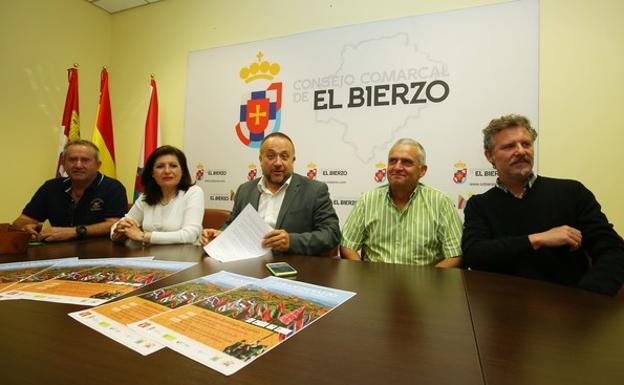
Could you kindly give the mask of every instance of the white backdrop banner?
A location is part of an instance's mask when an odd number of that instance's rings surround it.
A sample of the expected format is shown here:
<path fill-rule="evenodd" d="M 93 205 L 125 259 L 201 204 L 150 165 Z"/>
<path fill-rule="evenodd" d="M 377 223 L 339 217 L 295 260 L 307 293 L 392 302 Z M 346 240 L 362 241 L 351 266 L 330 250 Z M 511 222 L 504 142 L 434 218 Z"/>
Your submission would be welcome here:
<path fill-rule="evenodd" d="M 296 148 L 295 172 L 327 183 L 342 224 L 361 193 L 386 182 L 387 153 L 395 141 L 403 137 L 413 138 L 425 146 L 429 169 L 422 181 L 447 193 L 460 211 L 470 195 L 484 191 L 493 185 L 496 173 L 483 156 L 481 131 L 492 118 L 511 113 L 525 114 L 538 126 L 538 0 L 526 0 L 443 13 L 411 17 L 299 34 L 285 37 L 193 52 L 189 54 L 184 148 L 198 183 L 205 191 L 206 207 L 231 209 L 234 192 L 241 183 L 260 176 L 259 143 L 265 135 L 279 130 L 293 138 Z"/>

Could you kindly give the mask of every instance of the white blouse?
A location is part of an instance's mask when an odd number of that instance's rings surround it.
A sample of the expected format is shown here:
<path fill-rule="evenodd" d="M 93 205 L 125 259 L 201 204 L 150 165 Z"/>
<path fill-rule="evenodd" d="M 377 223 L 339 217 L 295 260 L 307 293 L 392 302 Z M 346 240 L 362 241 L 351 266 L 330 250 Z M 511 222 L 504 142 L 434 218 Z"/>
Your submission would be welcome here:
<path fill-rule="evenodd" d="M 133 219 L 142 226 L 143 231 L 151 232 L 150 244 L 157 244 L 195 243 L 199 238 L 201 232 L 204 212 L 204 192 L 199 186 L 193 185 L 186 191 L 179 190 L 177 195 L 165 205 L 159 204 L 151 206 L 145 203 L 143 194 L 138 198 L 130 210 L 125 216 Z M 116 227 L 116 223 L 111 229 L 111 236 Z"/>

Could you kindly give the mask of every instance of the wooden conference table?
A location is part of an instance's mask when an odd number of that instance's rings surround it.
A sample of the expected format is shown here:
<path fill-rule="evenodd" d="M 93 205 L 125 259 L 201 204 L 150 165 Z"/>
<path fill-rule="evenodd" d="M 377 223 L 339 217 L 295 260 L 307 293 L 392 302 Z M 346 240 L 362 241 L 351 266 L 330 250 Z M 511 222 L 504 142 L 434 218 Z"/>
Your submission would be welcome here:
<path fill-rule="evenodd" d="M 101 239 L 31 247 L 22 255 L 0 255 L 0 262 L 57 258 L 69 256 L 88 258 L 111 256 L 155 256 L 159 259 L 199 262 L 195 267 L 146 287 L 145 291 L 224 270 L 260 278 L 269 275 L 263 264 L 275 260 L 286 260 L 299 271 L 297 280 L 357 292 L 356 296 L 229 378 L 168 349 L 143 357 L 66 316 L 68 312 L 80 310 L 80 306 L 20 300 L 0 302 L 0 384 L 289 384 L 508 384 L 553 385 L 624 384 L 624 304 L 610 298 L 556 285 L 481 272 L 368 263 L 311 257 L 267 258 L 221 264 L 205 256 L 198 246 L 157 246 L 133 249 Z"/>

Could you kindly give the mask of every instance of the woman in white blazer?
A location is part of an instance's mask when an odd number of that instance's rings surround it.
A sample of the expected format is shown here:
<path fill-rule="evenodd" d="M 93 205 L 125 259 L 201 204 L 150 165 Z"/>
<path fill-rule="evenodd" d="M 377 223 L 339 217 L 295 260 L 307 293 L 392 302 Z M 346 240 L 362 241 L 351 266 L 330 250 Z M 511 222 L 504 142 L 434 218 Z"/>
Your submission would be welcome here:
<path fill-rule="evenodd" d="M 141 182 L 144 191 L 134 204 L 128 213 L 111 228 L 111 240 L 118 241 L 132 240 L 145 244 L 162 244 L 195 243 L 198 239 L 202 229 L 202 223 L 204 211 L 204 197 L 203 190 L 192 182 L 184 153 L 176 147 L 165 145 L 154 150 L 146 162 L 141 178 Z"/>

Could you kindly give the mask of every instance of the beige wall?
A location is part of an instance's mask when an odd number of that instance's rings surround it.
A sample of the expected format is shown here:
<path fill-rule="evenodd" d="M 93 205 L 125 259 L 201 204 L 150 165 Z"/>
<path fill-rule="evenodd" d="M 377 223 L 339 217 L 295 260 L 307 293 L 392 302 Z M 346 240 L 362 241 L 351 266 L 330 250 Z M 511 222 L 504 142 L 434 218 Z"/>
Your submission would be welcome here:
<path fill-rule="evenodd" d="M 56 131 L 60 121 L 66 88 L 64 69 L 74 61 L 81 63 L 80 87 L 83 136 L 90 138 L 97 95 L 98 75 L 101 64 L 111 63 L 109 69 L 119 179 L 131 190 L 146 113 L 149 74 L 154 73 L 158 81 L 163 142 L 182 146 L 184 118 L 187 56 L 189 51 L 246 42 L 324 28 L 499 2 L 482 0 L 391 1 L 365 0 L 326 1 L 280 0 L 253 1 L 249 0 L 168 0 L 110 16 L 81 0 L 47 2 L 30 0 L 0 6 L 0 26 L 2 61 L 1 83 L 10 85 L 0 90 L 0 125 L 2 132 L 2 160 L 9 172 L 5 180 L 19 181 L 18 185 L 3 191 L 0 222 L 13 220 L 42 180 L 52 175 L 55 153 Z M 540 169 L 541 174 L 579 179 L 594 192 L 618 230 L 624 232 L 624 201 L 618 198 L 617 186 L 621 184 L 615 171 L 624 158 L 619 144 L 624 138 L 624 117 L 620 112 L 624 97 L 624 79 L 617 71 L 624 67 L 624 2 L 617 0 L 541 0 L 540 5 Z M 3 41 L 7 35 L 20 41 Z M 78 35 L 81 45 L 73 43 Z"/>
<path fill-rule="evenodd" d="M 99 79 L 101 67 L 110 63 L 112 18 L 109 14 L 82 0 L 31 0 L 9 1 L 0 0 L 0 163 L 2 167 L 2 186 L 0 190 L 0 222 L 9 222 L 17 217 L 34 192 L 43 181 L 54 176 L 60 128 L 67 88 L 67 68 L 79 63 L 79 90 L 82 136 L 90 139 L 99 92 Z"/>
<path fill-rule="evenodd" d="M 624 2 L 620 0 L 542 0 L 540 6 L 540 149 L 540 172 L 545 175 L 571 178 L 581 180 L 595 194 L 603 209 L 620 234 L 624 235 L 624 184 L 619 177 L 620 168 L 624 163 L 624 77 L 621 72 L 624 67 Z"/>

